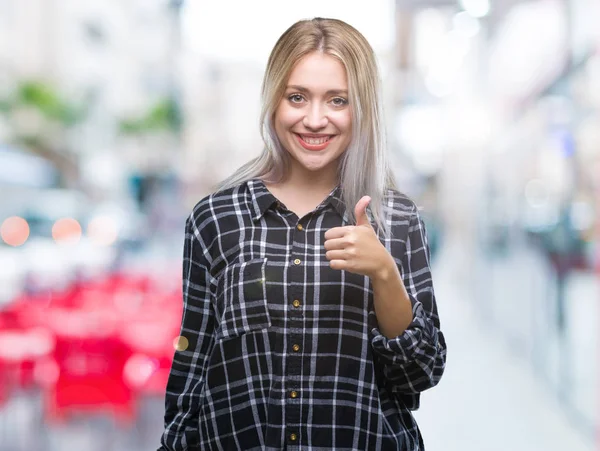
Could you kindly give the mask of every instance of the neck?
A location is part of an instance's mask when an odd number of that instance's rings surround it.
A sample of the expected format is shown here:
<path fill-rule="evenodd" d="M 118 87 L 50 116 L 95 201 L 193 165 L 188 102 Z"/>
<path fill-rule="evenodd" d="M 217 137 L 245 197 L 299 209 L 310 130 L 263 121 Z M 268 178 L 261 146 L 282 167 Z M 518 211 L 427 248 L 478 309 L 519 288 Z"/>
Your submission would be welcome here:
<path fill-rule="evenodd" d="M 285 186 L 306 192 L 320 193 L 332 191 L 339 183 L 337 174 L 337 170 L 323 171 L 316 172 L 295 170 L 298 168 L 292 168 L 288 176 L 283 183 Z"/>
<path fill-rule="evenodd" d="M 317 193 L 329 192 L 333 190 L 337 184 L 337 180 L 324 180 L 321 178 L 313 178 L 309 179 L 305 178 L 301 178 L 295 179 L 290 177 L 282 183 L 287 187 L 296 190 L 308 193 L 312 192 Z"/>

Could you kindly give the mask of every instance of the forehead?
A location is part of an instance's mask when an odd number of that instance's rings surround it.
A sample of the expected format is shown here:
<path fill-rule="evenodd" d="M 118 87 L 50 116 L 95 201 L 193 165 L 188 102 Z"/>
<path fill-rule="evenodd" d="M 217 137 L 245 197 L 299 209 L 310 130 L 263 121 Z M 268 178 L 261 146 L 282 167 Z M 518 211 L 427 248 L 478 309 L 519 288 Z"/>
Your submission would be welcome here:
<path fill-rule="evenodd" d="M 333 89 L 340 90 L 347 90 L 347 76 L 346 71 L 342 63 L 337 59 L 329 55 L 319 52 L 313 52 L 301 58 L 293 68 L 288 80 L 288 85 L 297 85 L 316 90 L 322 89 L 329 90 Z"/>

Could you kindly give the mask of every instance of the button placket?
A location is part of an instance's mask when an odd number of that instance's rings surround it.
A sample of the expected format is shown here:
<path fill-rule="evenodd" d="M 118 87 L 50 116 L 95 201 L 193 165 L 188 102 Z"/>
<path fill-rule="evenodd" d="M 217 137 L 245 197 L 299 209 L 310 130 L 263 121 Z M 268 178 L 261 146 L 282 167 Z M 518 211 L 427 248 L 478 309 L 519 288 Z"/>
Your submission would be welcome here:
<path fill-rule="evenodd" d="M 300 439 L 300 433 L 298 429 L 300 421 L 301 401 L 301 389 L 300 382 L 302 362 L 301 344 L 303 343 L 302 324 L 303 312 L 302 305 L 304 301 L 303 287 L 304 273 L 306 265 L 303 257 L 306 239 L 306 234 L 302 225 L 299 223 L 294 226 L 291 236 L 292 242 L 292 260 L 290 268 L 290 284 L 289 297 L 290 307 L 288 315 L 288 324 L 287 359 L 288 377 L 286 387 L 286 413 L 288 432 L 288 440 L 298 446 Z"/>

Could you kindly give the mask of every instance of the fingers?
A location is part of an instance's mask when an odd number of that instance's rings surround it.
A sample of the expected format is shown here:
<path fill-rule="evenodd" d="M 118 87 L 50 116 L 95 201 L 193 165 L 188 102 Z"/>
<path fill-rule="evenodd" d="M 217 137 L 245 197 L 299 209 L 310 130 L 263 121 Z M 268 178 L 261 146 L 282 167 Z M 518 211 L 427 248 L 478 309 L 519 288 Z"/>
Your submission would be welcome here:
<path fill-rule="evenodd" d="M 325 255 L 328 260 L 345 260 L 348 258 L 348 254 L 346 250 L 334 250 L 330 251 L 327 251 Z"/>
<path fill-rule="evenodd" d="M 330 262 L 330 266 L 332 269 L 339 270 L 349 270 L 350 268 L 346 260 L 331 260 Z"/>
<path fill-rule="evenodd" d="M 324 247 L 327 251 L 332 250 L 338 250 L 343 249 L 347 246 L 348 242 L 345 238 L 340 238 L 336 239 L 332 239 L 325 241 L 324 246 Z"/>
<path fill-rule="evenodd" d="M 353 230 L 354 226 L 346 226 L 342 227 L 338 227 L 332 228 L 328 230 L 325 232 L 324 237 L 326 240 L 342 238 L 343 237 L 349 232 Z"/>

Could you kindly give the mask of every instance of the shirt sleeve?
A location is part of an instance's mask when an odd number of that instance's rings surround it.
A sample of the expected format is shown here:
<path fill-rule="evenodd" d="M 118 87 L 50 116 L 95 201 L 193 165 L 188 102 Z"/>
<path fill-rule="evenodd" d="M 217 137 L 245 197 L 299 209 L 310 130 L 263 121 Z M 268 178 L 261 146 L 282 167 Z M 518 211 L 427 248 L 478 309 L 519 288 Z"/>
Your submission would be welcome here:
<path fill-rule="evenodd" d="M 183 259 L 183 310 L 179 344 L 174 356 L 167 384 L 165 399 L 164 431 L 161 438 L 161 447 L 158 451 L 199 451 L 198 415 L 208 358 L 214 346 L 215 315 L 211 302 L 210 275 L 208 263 L 197 230 L 190 215 L 186 223 Z"/>
<path fill-rule="evenodd" d="M 413 319 L 405 331 L 397 337 L 387 339 L 375 324 L 372 330 L 372 347 L 383 367 L 383 374 L 392 391 L 404 395 L 414 395 L 434 386 L 439 382 L 444 371 L 446 359 L 446 344 L 440 326 L 430 268 L 430 253 L 424 224 L 415 207 L 410 217 L 405 251 L 401 257 L 402 268 L 399 268 L 412 305 Z M 414 402 L 418 405 L 418 399 Z"/>

